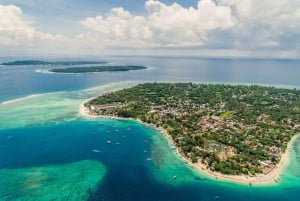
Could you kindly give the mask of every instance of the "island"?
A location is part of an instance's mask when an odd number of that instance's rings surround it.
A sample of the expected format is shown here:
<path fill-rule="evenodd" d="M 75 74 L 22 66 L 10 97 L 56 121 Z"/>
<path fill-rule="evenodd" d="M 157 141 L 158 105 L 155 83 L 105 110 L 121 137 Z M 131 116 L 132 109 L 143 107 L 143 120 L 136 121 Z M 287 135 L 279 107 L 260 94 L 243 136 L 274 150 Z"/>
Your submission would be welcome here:
<path fill-rule="evenodd" d="M 105 94 L 87 101 L 83 105 L 85 112 L 91 115 L 101 115 L 106 117 L 129 118 L 135 119 L 147 124 L 151 124 L 162 130 L 173 145 L 172 149 L 176 150 L 184 159 L 188 163 L 200 170 L 212 175 L 217 179 L 221 178 L 244 183 L 251 185 L 257 181 L 274 182 L 279 182 L 279 170 L 286 162 L 289 142 L 300 130 L 300 91 L 295 89 L 283 89 L 272 87 L 214 84 L 176 83 L 155 83 L 142 84 L 129 88 Z"/>
<path fill-rule="evenodd" d="M 2 63 L 0 65 L 10 66 L 27 65 L 61 65 L 65 66 L 78 65 L 84 65 L 101 64 L 105 64 L 108 62 L 100 61 L 55 61 L 49 62 L 51 61 L 32 60 L 17 60 L 17 61 Z"/>
<path fill-rule="evenodd" d="M 104 72 L 121 71 L 125 71 L 138 70 L 142 70 L 147 68 L 148 67 L 140 66 L 136 66 L 126 65 L 124 66 L 99 66 L 83 67 L 65 68 L 58 68 L 49 70 L 49 72 L 60 73 L 85 73 L 100 72 Z"/>

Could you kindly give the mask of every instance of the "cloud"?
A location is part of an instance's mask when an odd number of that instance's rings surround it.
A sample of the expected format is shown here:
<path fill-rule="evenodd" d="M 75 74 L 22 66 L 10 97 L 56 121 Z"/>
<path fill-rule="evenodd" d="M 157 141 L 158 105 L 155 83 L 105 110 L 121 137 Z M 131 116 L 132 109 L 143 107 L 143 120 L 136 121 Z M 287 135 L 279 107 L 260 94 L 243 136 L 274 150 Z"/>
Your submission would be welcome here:
<path fill-rule="evenodd" d="M 295 48 L 300 42 L 300 1 L 298 0 L 257 0 L 220 0 L 220 4 L 224 6 L 228 6 L 232 8 L 233 14 L 239 21 L 232 31 L 232 33 L 235 38 L 235 44 L 241 48 L 271 47 L 284 48 Z M 299 42 L 293 42 L 290 40 L 295 40 Z"/>
<path fill-rule="evenodd" d="M 218 5 L 211 0 L 203 0 L 198 2 L 197 8 L 185 8 L 176 3 L 169 5 L 164 4 L 159 1 L 149 0 L 145 2 L 145 8 L 148 13 L 144 16 L 132 15 L 130 12 L 121 8 L 114 8 L 107 14 L 103 16 L 90 17 L 83 20 L 80 23 L 90 30 L 89 34 L 101 40 L 102 44 L 109 46 L 156 47 L 196 46 L 201 46 L 205 44 L 209 32 L 216 30 L 225 30 L 235 26 L 235 20 L 231 13 L 230 7 Z"/>
<path fill-rule="evenodd" d="M 79 22 L 88 29 L 88 36 L 102 45 L 106 47 L 129 47 L 136 48 L 159 47 L 182 48 L 195 47 L 213 49 L 237 49 L 249 51 L 272 49 L 295 51 L 299 49 L 300 39 L 300 0 L 224 0 L 200 0 L 196 7 L 185 8 L 176 3 L 168 5 L 156 0 L 147 0 L 145 3 L 146 14 L 142 15 L 134 15 L 123 8 L 113 8 L 108 14 L 87 18 Z"/>
<path fill-rule="evenodd" d="M 54 35 L 46 33 L 36 31 L 30 22 L 25 20 L 23 14 L 22 9 L 16 6 L 12 5 L 4 6 L 0 4 L 0 45 L 6 47 L 25 47 L 23 46 L 29 47 L 38 46 L 46 43 L 49 45 L 54 42 L 63 41 L 67 39 L 60 35 Z"/>
<path fill-rule="evenodd" d="M 67 36 L 58 33 L 63 31 L 62 24 L 58 24 L 53 28 L 46 30 L 55 30 L 58 34 L 47 33 L 41 29 L 51 18 L 40 18 L 36 21 L 43 24 L 37 24 L 28 20 L 28 16 L 24 14 L 21 8 L 13 5 L 0 5 L 0 52 L 5 52 L 9 49 L 25 51 L 29 48 L 39 52 L 43 51 L 48 52 L 52 49 L 53 53 L 63 52 L 72 53 L 117 52 L 132 52 L 137 53 L 149 51 L 160 54 L 170 52 L 174 54 L 180 54 L 186 51 L 188 55 L 193 54 L 205 54 L 212 55 L 216 53 L 221 55 L 234 55 L 274 56 L 279 55 L 295 57 L 300 57 L 300 0 L 199 0 L 194 7 L 185 7 L 177 3 L 167 5 L 158 0 L 146 0 L 144 13 L 135 14 L 121 7 L 116 7 L 97 16 L 90 16 L 78 21 L 68 19 L 71 34 Z M 48 12 L 52 13 L 51 8 Z"/>

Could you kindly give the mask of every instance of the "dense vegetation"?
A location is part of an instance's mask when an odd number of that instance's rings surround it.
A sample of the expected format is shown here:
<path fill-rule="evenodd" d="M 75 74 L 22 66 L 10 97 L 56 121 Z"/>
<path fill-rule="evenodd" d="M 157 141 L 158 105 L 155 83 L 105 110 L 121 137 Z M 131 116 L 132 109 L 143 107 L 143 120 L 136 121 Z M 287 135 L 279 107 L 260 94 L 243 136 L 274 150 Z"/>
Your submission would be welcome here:
<path fill-rule="evenodd" d="M 50 72 L 61 73 L 83 73 L 98 72 L 115 71 L 122 71 L 139 70 L 146 69 L 146 67 L 142 66 L 93 66 L 91 67 L 84 67 L 66 68 L 60 68 L 49 70 Z"/>
<path fill-rule="evenodd" d="M 138 85 L 134 87 L 102 95 L 86 103 L 86 107 L 89 107 L 91 112 L 104 115 L 136 118 L 148 123 L 154 124 L 167 130 L 172 137 L 176 146 L 180 148 L 183 155 L 193 162 L 201 162 L 214 171 L 233 175 L 244 174 L 253 175 L 257 173 L 268 173 L 279 161 L 282 154 L 287 148 L 287 144 L 300 128 L 300 90 L 280 89 L 272 87 L 219 85 L 183 83 L 148 83 Z"/>
<path fill-rule="evenodd" d="M 108 62 L 96 61 L 59 61 L 51 62 L 47 61 L 33 60 L 21 60 L 19 61 L 15 61 L 11 62 L 3 63 L 0 65 L 5 65 L 9 66 L 14 65 L 67 65 L 83 65 L 100 64 L 104 64 Z"/>

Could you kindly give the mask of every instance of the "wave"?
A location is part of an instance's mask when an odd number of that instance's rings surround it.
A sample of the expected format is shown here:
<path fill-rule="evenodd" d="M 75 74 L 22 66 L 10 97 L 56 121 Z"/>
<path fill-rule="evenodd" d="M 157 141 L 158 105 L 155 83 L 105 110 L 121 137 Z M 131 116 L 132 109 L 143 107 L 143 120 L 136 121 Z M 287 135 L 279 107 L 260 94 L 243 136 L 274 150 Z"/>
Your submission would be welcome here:
<path fill-rule="evenodd" d="M 125 88 L 126 87 L 130 87 L 130 85 L 139 84 L 139 83 L 143 83 L 145 81 L 132 80 L 134 81 L 124 81 L 109 83 L 103 84 L 105 85 L 100 85 L 98 86 L 85 89 L 79 91 L 86 92 L 93 91 L 102 89 L 111 88 L 117 88 L 121 87 Z"/>
<path fill-rule="evenodd" d="M 22 101 L 32 98 L 37 97 L 42 95 L 44 94 L 32 94 L 34 95 L 30 95 L 20 98 L 18 98 L 2 102 L 0 103 L 4 105 L 6 104 L 9 104 Z"/>
<path fill-rule="evenodd" d="M 153 66 L 147 66 L 147 69 L 144 70 L 147 71 L 155 70 L 159 67 Z"/>
<path fill-rule="evenodd" d="M 0 106 L 2 103 L 2 105 L 14 103 L 26 100 L 33 98 L 34 98 L 46 95 L 50 95 L 59 94 L 66 93 L 69 91 L 60 91 L 56 92 L 49 92 L 41 93 L 33 94 L 22 97 L 9 100 L 1 102 L 0 101 Z M 71 90 L 70 92 L 72 92 Z"/>
<path fill-rule="evenodd" d="M 36 69 L 35 72 L 40 73 L 53 74 L 53 72 L 51 72 L 47 69 Z"/>

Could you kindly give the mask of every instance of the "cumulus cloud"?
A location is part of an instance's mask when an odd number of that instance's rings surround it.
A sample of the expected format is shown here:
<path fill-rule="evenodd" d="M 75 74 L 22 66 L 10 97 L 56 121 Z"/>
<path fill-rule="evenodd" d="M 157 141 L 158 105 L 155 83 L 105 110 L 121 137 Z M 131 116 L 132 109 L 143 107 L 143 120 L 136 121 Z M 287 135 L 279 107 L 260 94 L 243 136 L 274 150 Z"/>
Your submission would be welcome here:
<path fill-rule="evenodd" d="M 25 21 L 22 10 L 18 7 L 13 5 L 4 6 L 0 4 L 0 46 L 16 47 L 20 46 L 25 47 L 23 46 L 31 47 L 40 45 L 43 43 L 47 43 L 51 44 L 53 42 L 64 41 L 66 38 L 60 35 L 54 35 L 46 33 L 36 31 L 29 21 Z"/>
<path fill-rule="evenodd" d="M 210 54 L 222 50 L 220 54 L 224 55 L 227 50 L 235 55 L 239 52 L 245 52 L 249 55 L 253 54 L 274 55 L 275 50 L 282 55 L 295 55 L 300 58 L 300 0 L 203 0 L 195 1 L 195 7 L 185 7 L 176 3 L 168 5 L 158 0 L 146 0 L 144 13 L 139 15 L 134 14 L 122 7 L 113 8 L 105 14 L 85 18 L 80 21 L 82 30 L 68 37 L 63 35 L 46 33 L 35 28 L 35 24 L 28 21 L 24 15 L 21 8 L 13 5 L 0 6 L 0 49 L 8 49 L 5 47 L 27 47 L 47 50 L 51 48 L 56 51 L 60 49 L 65 52 L 80 51 L 114 50 L 119 51 L 130 48 L 138 51 L 150 49 L 159 52 L 159 48 L 173 52 L 179 49 L 181 54 L 183 49 L 201 53 L 205 50 Z M 79 26 L 77 21 L 69 26 Z"/>
<path fill-rule="evenodd" d="M 199 0 L 196 7 L 186 8 L 176 3 L 167 5 L 157 0 L 147 0 L 145 3 L 146 14 L 142 15 L 134 15 L 123 8 L 113 8 L 110 12 L 105 15 L 101 15 L 84 19 L 80 23 L 88 29 L 88 36 L 99 42 L 104 46 L 116 47 L 120 46 L 129 47 L 195 47 L 233 49 L 249 50 L 264 49 L 299 49 L 300 39 L 300 0 L 225 0 Z"/>
<path fill-rule="evenodd" d="M 226 6 L 218 5 L 212 0 L 203 0 L 198 2 L 197 8 L 185 8 L 176 3 L 169 5 L 163 4 L 161 1 L 149 0 L 145 4 L 145 8 L 148 13 L 144 16 L 139 16 L 133 15 L 128 11 L 121 8 L 114 8 L 107 14 L 103 16 L 90 17 L 81 21 L 81 23 L 98 37 L 104 45 L 128 46 L 129 45 L 137 47 L 140 46 L 156 47 L 181 46 L 196 46 L 205 44 L 209 32 L 216 30 L 225 30 L 235 26 L 235 18 L 232 16 L 230 7 Z"/>
<path fill-rule="evenodd" d="M 228 6 L 232 8 L 233 14 L 238 20 L 236 27 L 232 31 L 235 37 L 236 43 L 241 47 L 255 48 L 256 47 L 269 47 L 290 48 L 299 44 L 300 34 L 300 1 L 298 0 L 258 0 L 220 0 L 220 4 L 224 6 Z M 297 40 L 293 42 L 288 40 Z"/>

